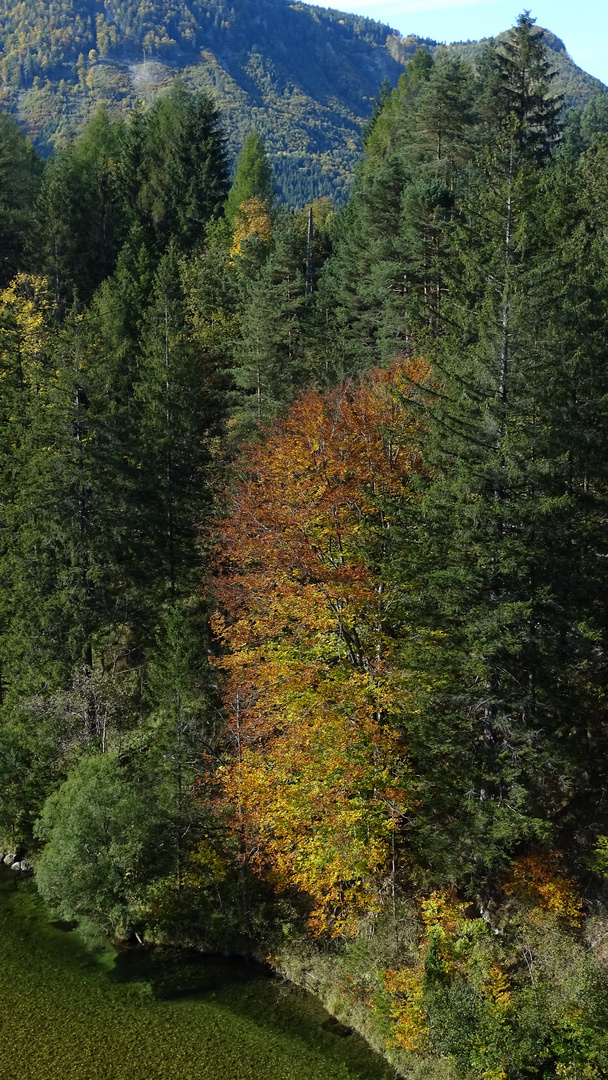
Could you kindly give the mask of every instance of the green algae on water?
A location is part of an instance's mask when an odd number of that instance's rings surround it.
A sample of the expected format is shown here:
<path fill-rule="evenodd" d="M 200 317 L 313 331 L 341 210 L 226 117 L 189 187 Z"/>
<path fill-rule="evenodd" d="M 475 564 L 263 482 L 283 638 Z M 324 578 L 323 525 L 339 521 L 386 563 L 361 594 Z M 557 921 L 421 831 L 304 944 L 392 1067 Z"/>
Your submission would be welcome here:
<path fill-rule="evenodd" d="M 15 1080 L 290 1080 L 391 1080 L 393 1070 L 356 1035 L 344 1038 L 333 1032 L 323 1008 L 308 996 L 284 988 L 257 965 L 244 961 L 213 959 L 171 950 L 125 953 L 117 957 L 107 949 L 86 948 L 80 935 L 68 925 L 51 922 L 31 882 L 0 868 L 0 1077 Z"/>

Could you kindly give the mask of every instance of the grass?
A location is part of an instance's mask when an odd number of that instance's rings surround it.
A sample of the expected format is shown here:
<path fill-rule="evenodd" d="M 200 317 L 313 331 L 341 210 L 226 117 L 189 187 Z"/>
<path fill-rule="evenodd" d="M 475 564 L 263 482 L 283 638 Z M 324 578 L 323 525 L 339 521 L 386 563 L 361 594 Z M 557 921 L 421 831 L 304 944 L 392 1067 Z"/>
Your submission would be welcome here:
<path fill-rule="evenodd" d="M 0 1076 L 18 1080 L 279 1080 L 389 1080 L 393 1071 L 354 1034 L 346 1038 L 323 1026 L 329 1018 L 317 1002 L 270 979 L 261 967 L 241 961 L 214 959 L 168 950 L 147 954 L 125 952 L 115 960 L 109 952 L 88 950 L 77 932 L 52 923 L 32 885 L 2 867 L 0 874 Z"/>

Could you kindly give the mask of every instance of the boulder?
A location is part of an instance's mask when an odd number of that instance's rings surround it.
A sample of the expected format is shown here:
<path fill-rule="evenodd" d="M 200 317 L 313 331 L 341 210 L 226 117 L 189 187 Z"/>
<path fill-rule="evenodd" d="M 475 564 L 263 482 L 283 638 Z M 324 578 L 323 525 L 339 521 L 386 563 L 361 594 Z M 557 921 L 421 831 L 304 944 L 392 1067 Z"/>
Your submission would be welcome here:
<path fill-rule="evenodd" d="M 31 864 L 28 860 L 24 859 L 19 863 L 20 870 L 23 872 L 32 872 L 33 868 Z"/>
<path fill-rule="evenodd" d="M 4 856 L 3 862 L 7 865 L 11 865 L 15 862 L 16 858 L 16 853 L 9 853 Z"/>

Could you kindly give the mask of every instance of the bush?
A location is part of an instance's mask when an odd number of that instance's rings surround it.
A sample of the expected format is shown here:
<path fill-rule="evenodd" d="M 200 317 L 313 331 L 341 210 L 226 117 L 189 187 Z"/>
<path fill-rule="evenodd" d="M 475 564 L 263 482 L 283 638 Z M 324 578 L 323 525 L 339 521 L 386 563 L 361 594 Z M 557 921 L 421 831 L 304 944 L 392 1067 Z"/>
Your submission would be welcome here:
<path fill-rule="evenodd" d="M 146 893 L 153 879 L 166 870 L 171 858 L 166 840 L 167 822 L 149 793 L 130 784 L 116 757 L 110 754 L 84 757 L 72 771 L 62 786 L 46 800 L 34 833 L 47 842 L 37 864 L 37 884 L 42 895 L 66 919 L 91 919 L 120 936 L 128 936 L 145 922 Z"/>

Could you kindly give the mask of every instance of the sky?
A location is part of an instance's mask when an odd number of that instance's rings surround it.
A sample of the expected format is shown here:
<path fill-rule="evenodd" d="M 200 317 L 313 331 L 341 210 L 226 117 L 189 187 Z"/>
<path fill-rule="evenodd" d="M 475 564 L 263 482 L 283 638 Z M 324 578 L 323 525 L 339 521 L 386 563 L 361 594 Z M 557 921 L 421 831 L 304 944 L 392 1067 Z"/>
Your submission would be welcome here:
<path fill-rule="evenodd" d="M 388 24 L 403 35 L 414 34 L 444 42 L 481 38 L 495 35 L 513 25 L 521 11 L 528 8 L 538 24 L 550 30 L 563 40 L 570 55 L 577 65 L 608 84 L 608 0 L 535 0 L 461 0 L 349 0 L 305 0 L 318 6 L 329 7 L 367 16 Z"/>

